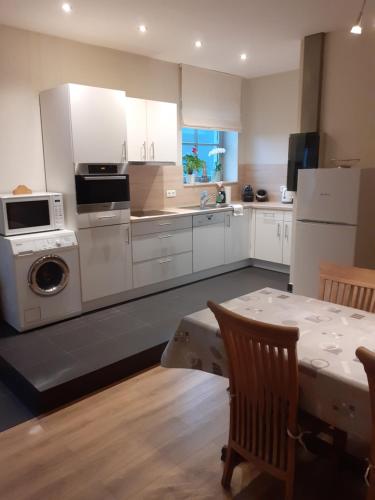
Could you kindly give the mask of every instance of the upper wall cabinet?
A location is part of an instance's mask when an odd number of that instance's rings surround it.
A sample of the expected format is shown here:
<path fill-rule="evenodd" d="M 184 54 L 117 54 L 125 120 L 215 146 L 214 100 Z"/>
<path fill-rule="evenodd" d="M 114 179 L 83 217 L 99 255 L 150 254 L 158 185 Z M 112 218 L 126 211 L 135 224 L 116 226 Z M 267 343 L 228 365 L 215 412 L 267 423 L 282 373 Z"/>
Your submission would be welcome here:
<path fill-rule="evenodd" d="M 173 103 L 145 100 L 134 98 L 127 98 L 127 143 L 128 161 L 135 162 L 152 162 L 163 163 L 168 162 L 177 163 L 177 105 Z"/>
<path fill-rule="evenodd" d="M 62 158 L 67 157 L 75 163 L 118 163 L 126 161 L 126 96 L 124 91 L 93 87 L 75 84 L 65 84 L 58 87 L 41 92 L 40 99 L 45 161 L 54 164 L 61 162 Z"/>
<path fill-rule="evenodd" d="M 126 160 L 126 107 L 125 92 L 121 91 L 73 84 L 69 84 L 71 120 L 74 157 L 75 162 L 85 163 L 96 162 L 118 163 Z"/>

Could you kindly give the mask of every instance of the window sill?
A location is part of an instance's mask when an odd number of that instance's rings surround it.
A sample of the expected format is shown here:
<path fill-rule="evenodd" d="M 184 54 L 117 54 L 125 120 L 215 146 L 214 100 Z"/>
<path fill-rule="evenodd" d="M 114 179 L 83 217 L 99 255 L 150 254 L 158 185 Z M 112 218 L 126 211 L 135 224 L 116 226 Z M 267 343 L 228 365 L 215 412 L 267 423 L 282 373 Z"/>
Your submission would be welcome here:
<path fill-rule="evenodd" d="M 198 182 L 190 184 L 185 184 L 184 182 L 183 187 L 185 188 L 189 188 L 209 186 L 216 186 L 217 182 L 209 182 L 203 183 Z M 238 181 L 222 181 L 223 185 L 231 185 L 238 184 Z"/>

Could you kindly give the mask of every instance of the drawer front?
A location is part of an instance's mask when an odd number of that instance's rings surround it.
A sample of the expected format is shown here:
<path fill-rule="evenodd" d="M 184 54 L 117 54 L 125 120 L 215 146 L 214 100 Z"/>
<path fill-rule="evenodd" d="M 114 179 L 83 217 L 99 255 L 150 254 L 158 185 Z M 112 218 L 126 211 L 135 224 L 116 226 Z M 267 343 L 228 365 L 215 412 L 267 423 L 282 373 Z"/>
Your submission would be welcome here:
<path fill-rule="evenodd" d="M 256 220 L 264 220 L 265 222 L 272 221 L 282 221 L 284 217 L 284 215 L 282 211 L 262 210 L 258 209 L 256 212 Z"/>
<path fill-rule="evenodd" d="M 215 224 L 224 223 L 226 213 L 221 212 L 219 213 L 215 213 L 203 214 L 197 215 L 193 217 L 193 226 L 196 227 L 207 225 Z"/>
<path fill-rule="evenodd" d="M 164 217 L 160 219 L 138 222 L 132 222 L 132 235 L 135 236 L 163 232 L 183 229 L 192 227 L 192 216 L 185 216 L 181 217 Z"/>
<path fill-rule="evenodd" d="M 177 231 L 163 232 L 163 233 L 133 237 L 132 245 L 133 247 L 133 262 L 138 262 L 155 259 L 181 253 L 192 251 L 192 228 Z"/>
<path fill-rule="evenodd" d="M 287 222 L 291 222 L 293 218 L 293 214 L 292 211 L 288 211 L 284 212 L 284 221 Z"/>
<path fill-rule="evenodd" d="M 192 273 L 192 252 L 189 252 L 144 262 L 135 263 L 133 267 L 133 280 L 135 288 L 149 285 Z"/>

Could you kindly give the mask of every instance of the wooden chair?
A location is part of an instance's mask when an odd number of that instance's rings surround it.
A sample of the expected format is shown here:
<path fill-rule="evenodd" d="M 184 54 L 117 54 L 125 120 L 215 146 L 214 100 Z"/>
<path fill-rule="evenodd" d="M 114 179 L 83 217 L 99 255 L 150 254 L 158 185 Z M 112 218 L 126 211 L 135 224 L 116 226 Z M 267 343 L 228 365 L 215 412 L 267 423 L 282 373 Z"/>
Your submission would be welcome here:
<path fill-rule="evenodd" d="M 320 299 L 334 303 L 364 310 L 368 312 L 375 312 L 375 270 L 362 268 L 341 266 L 331 263 L 322 263 L 320 266 Z"/>
<path fill-rule="evenodd" d="M 374 470 L 375 462 L 375 353 L 363 347 L 359 347 L 356 351 L 356 355 L 363 365 L 367 375 L 369 388 L 372 424 L 372 436 L 370 450 L 369 465 L 366 474 L 366 482 L 368 486 L 367 500 L 375 500 L 375 468 Z"/>
<path fill-rule="evenodd" d="M 297 433 L 298 381 L 298 368 L 296 345 L 299 335 L 298 328 L 272 325 L 251 320 L 229 311 L 221 306 L 209 301 L 208 306 L 216 316 L 224 342 L 229 364 L 230 394 L 231 400 L 229 437 L 222 480 L 223 487 L 229 489 L 234 468 L 241 458 L 251 462 L 258 468 L 276 477 L 285 482 L 285 500 L 292 500 L 293 494 L 295 459 L 295 441 Z"/>

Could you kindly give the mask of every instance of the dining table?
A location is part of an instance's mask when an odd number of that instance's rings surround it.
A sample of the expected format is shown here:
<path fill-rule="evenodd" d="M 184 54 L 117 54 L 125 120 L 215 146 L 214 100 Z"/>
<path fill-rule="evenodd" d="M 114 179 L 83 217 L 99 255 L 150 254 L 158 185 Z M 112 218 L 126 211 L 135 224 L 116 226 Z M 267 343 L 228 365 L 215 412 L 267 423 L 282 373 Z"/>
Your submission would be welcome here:
<path fill-rule="evenodd" d="M 222 303 L 223 307 L 248 318 L 277 325 L 294 326 L 299 328 L 299 339 L 297 343 L 300 394 L 298 407 L 334 427 L 355 437 L 362 441 L 369 442 L 371 433 L 369 392 L 367 378 L 363 367 L 355 355 L 357 346 L 364 346 L 375 351 L 375 314 L 344 306 L 270 288 L 264 288 Z M 200 370 L 228 378 L 228 362 L 218 323 L 212 312 L 207 308 L 182 318 L 175 333 L 166 346 L 161 362 L 162 366 L 170 368 L 186 368 Z"/>

